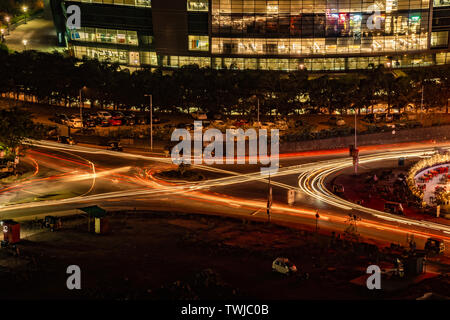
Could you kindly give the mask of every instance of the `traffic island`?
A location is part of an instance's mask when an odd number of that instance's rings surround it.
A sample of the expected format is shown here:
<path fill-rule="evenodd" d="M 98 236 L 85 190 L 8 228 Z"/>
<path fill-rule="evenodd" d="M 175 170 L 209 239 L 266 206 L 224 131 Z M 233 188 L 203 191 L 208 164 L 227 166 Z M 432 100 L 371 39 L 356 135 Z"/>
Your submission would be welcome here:
<path fill-rule="evenodd" d="M 358 167 L 358 175 L 355 175 L 353 167 L 349 167 L 340 171 L 334 176 L 327 181 L 327 188 L 344 199 L 368 208 L 399 215 L 418 220 L 424 220 L 450 225 L 450 220 L 446 218 L 445 212 L 436 218 L 436 206 L 424 205 L 412 194 L 407 181 L 410 169 L 420 160 L 416 159 L 395 159 L 366 163 Z"/>

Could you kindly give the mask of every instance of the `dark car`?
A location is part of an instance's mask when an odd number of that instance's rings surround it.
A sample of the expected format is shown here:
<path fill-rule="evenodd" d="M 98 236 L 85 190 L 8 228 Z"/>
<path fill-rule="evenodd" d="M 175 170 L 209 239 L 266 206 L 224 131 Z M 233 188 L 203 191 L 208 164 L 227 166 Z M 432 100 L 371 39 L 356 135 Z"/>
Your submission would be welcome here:
<path fill-rule="evenodd" d="M 442 239 L 432 238 L 428 238 L 426 243 L 425 246 L 425 251 L 430 252 L 436 254 L 441 254 L 445 251 L 445 247 L 444 243 Z"/>
<path fill-rule="evenodd" d="M 304 124 L 302 120 L 296 120 L 294 124 L 294 125 L 297 129 L 298 127 L 302 127 Z"/>
<path fill-rule="evenodd" d="M 154 124 L 158 124 L 161 123 L 161 119 L 157 117 L 153 117 L 152 120 L 152 121 Z"/>
<path fill-rule="evenodd" d="M 58 142 L 65 144 L 73 145 L 77 143 L 76 142 L 72 137 L 66 136 L 59 136 L 58 138 Z"/>
<path fill-rule="evenodd" d="M 112 117 L 108 119 L 109 125 L 114 126 L 121 126 L 123 123 L 123 121 L 121 117 L 117 116 L 112 116 Z"/>
<path fill-rule="evenodd" d="M 125 125 L 129 125 L 131 126 L 135 124 L 136 122 L 136 116 L 135 114 L 131 112 L 128 112 L 124 114 L 123 120 Z"/>
<path fill-rule="evenodd" d="M 96 125 L 98 125 L 104 127 L 108 127 L 109 125 L 109 121 L 107 119 L 98 117 L 95 120 Z"/>
<path fill-rule="evenodd" d="M 148 114 L 147 116 L 141 115 L 139 115 L 135 117 L 135 123 L 140 125 L 149 124 L 150 122 Z"/>
<path fill-rule="evenodd" d="M 113 141 L 109 141 L 108 143 L 107 150 L 118 151 L 123 151 L 123 148 L 120 142 L 115 140 Z"/>
<path fill-rule="evenodd" d="M 56 123 L 65 125 L 68 124 L 69 120 L 70 120 L 68 116 L 64 114 L 54 114 L 56 115 L 48 120 L 50 120 Z"/>
<path fill-rule="evenodd" d="M 85 127 L 94 127 L 96 126 L 96 122 L 95 120 L 90 118 L 90 117 L 83 119 L 84 128 Z"/>

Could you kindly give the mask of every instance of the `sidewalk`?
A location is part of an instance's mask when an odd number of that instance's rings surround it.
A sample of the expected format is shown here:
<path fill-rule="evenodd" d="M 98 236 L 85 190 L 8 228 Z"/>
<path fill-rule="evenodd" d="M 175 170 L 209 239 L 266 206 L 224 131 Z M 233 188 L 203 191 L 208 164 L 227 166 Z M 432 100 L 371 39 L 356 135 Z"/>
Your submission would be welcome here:
<path fill-rule="evenodd" d="M 53 21 L 42 18 L 42 13 L 33 18 L 28 18 L 26 24 L 22 21 L 10 27 L 10 34 L 5 36 L 5 43 L 10 50 L 20 52 L 24 50 L 34 50 L 46 52 L 61 51 L 65 49 L 57 46 L 57 38 L 56 31 L 54 27 Z M 23 40 L 27 40 L 27 46 L 24 45 Z"/>

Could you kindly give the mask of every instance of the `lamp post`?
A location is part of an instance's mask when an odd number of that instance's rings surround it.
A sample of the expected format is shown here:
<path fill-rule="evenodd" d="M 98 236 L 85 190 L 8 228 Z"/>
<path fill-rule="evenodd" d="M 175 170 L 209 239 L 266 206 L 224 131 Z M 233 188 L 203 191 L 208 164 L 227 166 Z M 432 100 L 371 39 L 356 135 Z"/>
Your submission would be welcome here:
<path fill-rule="evenodd" d="M 318 233 L 318 222 L 320 217 L 319 213 L 319 209 L 317 209 L 316 212 L 315 216 L 316 220 L 316 233 Z"/>
<path fill-rule="evenodd" d="M 22 9 L 24 13 L 24 16 L 25 22 L 24 22 L 26 25 L 27 21 L 27 12 L 28 8 L 25 6 L 23 6 Z"/>
<path fill-rule="evenodd" d="M 153 121 L 152 108 L 153 110 L 152 103 L 152 94 L 146 94 L 145 97 L 149 97 L 150 105 L 150 148 L 152 152 L 153 150 Z"/>
<path fill-rule="evenodd" d="M 10 18 L 11 17 L 7 16 L 5 18 L 7 25 L 7 31 L 8 31 L 7 35 L 11 34 L 10 33 Z"/>
<path fill-rule="evenodd" d="M 86 90 L 86 86 L 83 86 L 79 91 L 79 97 L 80 113 L 80 119 L 83 124 L 83 119 L 82 106 L 83 108 L 82 101 L 82 92 L 85 88 Z"/>
<path fill-rule="evenodd" d="M 354 112 L 354 126 L 355 130 L 354 134 L 354 138 L 355 150 L 357 147 L 357 112 L 355 107 Z"/>
<path fill-rule="evenodd" d="M 258 125 L 259 127 L 260 119 L 260 101 L 258 97 L 257 104 L 257 109 L 258 107 L 257 113 L 258 111 L 257 118 Z"/>
<path fill-rule="evenodd" d="M 355 107 L 354 112 L 354 152 L 353 157 L 354 167 L 354 171 L 355 175 L 357 175 L 358 167 L 358 161 L 359 153 L 357 147 L 357 111 Z"/>
<path fill-rule="evenodd" d="M 24 51 L 28 50 L 27 49 L 27 46 L 28 40 L 24 39 L 23 38 L 22 42 L 24 46 Z"/>

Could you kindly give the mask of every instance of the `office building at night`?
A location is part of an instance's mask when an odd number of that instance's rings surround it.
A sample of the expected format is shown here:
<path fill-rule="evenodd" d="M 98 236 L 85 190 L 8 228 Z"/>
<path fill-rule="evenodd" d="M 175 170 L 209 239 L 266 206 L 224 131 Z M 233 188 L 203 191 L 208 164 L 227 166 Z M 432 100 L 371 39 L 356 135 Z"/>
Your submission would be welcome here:
<path fill-rule="evenodd" d="M 197 64 L 201 67 L 264 70 L 275 70 L 348 71 L 368 68 L 382 64 L 394 68 L 405 68 L 449 64 L 450 0 L 200 0 L 50 0 L 61 46 L 67 45 L 71 53 L 78 58 L 88 57 L 115 62 L 132 67 L 153 67 L 176 68 L 190 64 Z M 71 30 L 66 28 L 66 8 L 73 3 L 81 8 L 81 29 Z"/>

